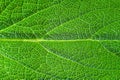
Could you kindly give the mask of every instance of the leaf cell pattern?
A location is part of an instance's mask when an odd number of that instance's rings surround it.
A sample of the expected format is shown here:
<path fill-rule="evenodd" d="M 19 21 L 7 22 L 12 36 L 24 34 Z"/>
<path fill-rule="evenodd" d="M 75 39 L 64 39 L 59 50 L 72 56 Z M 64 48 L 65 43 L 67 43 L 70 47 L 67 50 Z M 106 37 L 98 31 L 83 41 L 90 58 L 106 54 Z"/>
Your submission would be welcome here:
<path fill-rule="evenodd" d="M 120 19 L 120 0 L 0 0 L 0 80 L 14 80 L 18 79 L 23 80 L 21 79 L 28 80 L 119 80 L 120 78 Z"/>

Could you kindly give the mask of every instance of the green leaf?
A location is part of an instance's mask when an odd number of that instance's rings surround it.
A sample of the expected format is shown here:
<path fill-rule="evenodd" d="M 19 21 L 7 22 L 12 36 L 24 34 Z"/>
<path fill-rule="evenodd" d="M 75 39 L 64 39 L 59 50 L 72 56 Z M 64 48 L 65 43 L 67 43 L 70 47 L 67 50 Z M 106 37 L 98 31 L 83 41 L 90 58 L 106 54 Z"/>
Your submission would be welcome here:
<path fill-rule="evenodd" d="M 119 80 L 120 78 L 120 20 L 120 0 L 0 0 L 0 80 Z"/>

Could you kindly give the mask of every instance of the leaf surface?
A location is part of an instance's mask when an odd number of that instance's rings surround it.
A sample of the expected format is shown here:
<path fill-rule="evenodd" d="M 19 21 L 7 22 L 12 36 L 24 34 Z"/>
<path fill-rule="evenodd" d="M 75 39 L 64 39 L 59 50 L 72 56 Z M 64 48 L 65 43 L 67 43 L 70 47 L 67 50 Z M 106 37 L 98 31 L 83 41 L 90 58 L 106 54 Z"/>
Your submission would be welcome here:
<path fill-rule="evenodd" d="M 84 0 L 0 0 L 0 80 L 14 80 L 18 79 L 33 80 L 87 80 L 116 80 L 120 79 L 120 64 L 119 66 L 120 58 L 120 4 L 120 0 L 88 0 L 90 1 Z"/>

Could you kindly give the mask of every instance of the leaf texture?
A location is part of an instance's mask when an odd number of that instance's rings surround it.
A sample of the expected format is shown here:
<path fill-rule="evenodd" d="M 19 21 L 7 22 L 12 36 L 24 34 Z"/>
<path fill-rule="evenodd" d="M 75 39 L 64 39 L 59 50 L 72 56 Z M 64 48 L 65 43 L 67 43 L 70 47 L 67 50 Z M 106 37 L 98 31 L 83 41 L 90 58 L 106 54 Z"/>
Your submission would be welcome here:
<path fill-rule="evenodd" d="M 119 80 L 120 78 L 120 19 L 120 0 L 0 0 L 0 80 Z"/>

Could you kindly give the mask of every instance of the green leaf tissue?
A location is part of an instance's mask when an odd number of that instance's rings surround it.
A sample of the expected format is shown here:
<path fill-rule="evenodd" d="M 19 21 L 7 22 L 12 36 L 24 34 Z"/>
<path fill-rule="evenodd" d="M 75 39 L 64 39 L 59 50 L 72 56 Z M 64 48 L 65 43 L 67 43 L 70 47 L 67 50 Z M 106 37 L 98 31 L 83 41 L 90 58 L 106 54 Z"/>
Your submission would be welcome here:
<path fill-rule="evenodd" d="M 0 80 L 120 80 L 120 0 L 0 0 Z"/>

